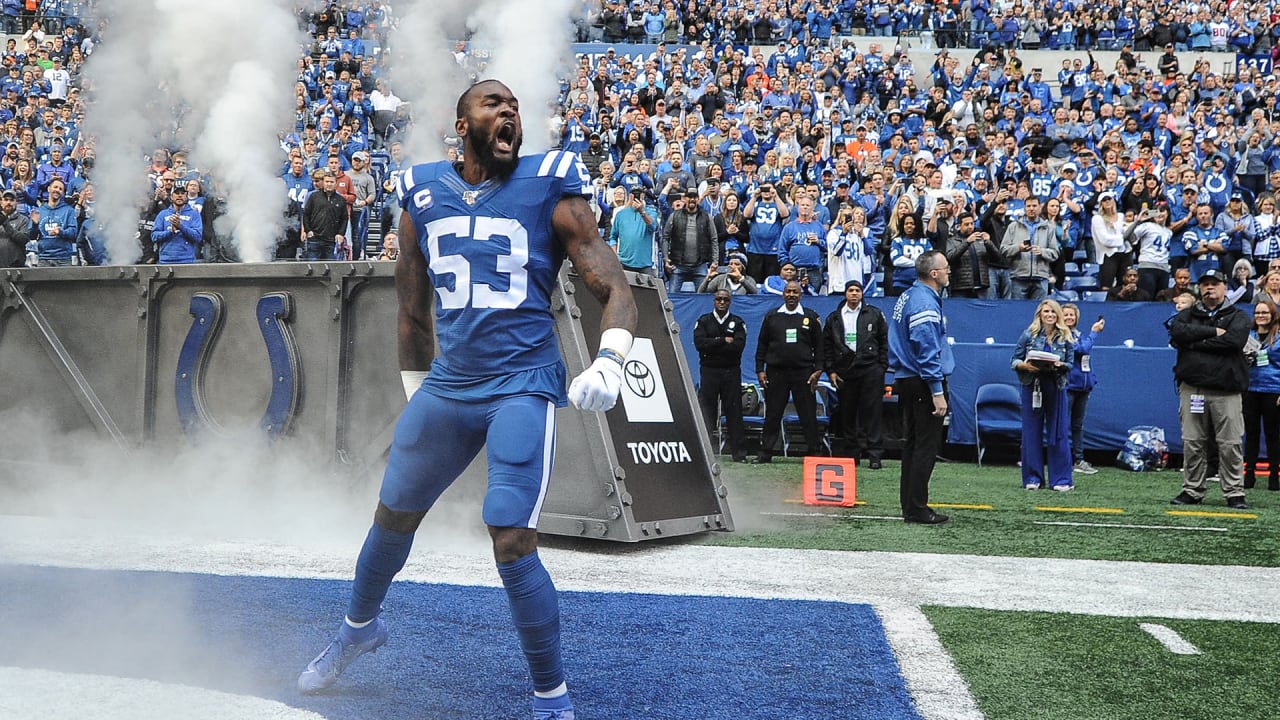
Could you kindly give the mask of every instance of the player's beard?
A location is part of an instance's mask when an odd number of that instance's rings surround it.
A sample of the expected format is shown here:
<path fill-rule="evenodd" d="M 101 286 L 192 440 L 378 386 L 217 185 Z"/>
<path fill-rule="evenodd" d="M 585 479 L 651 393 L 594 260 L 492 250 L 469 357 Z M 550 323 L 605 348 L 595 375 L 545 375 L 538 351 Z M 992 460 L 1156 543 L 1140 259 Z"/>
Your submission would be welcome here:
<path fill-rule="evenodd" d="M 505 179 L 513 173 L 519 163 L 519 152 L 522 142 L 522 135 L 517 129 L 511 140 L 511 149 L 509 157 L 499 157 L 494 151 L 494 134 L 489 134 L 484 137 L 475 138 L 478 142 L 474 143 L 475 158 L 485 169 L 488 176 L 492 178 Z"/>

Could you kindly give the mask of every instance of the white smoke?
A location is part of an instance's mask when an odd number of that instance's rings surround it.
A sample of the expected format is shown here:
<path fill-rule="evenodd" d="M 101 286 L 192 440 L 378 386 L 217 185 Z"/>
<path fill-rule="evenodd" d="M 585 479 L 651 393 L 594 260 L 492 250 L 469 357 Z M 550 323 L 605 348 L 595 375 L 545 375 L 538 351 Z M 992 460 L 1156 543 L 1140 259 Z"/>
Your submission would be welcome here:
<path fill-rule="evenodd" d="M 557 73 L 566 63 L 573 34 L 572 14 L 581 8 L 580 0 L 487 0 L 477 5 L 475 0 L 445 0 L 417 3 L 407 9 L 392 38 L 392 71 L 390 78 L 394 92 L 413 107 L 414 130 L 405 147 L 415 163 L 442 159 L 446 147 L 441 140 L 453 133 L 457 98 L 474 80 L 495 79 L 507 84 L 520 101 L 524 132 L 523 151 L 540 152 L 550 147 L 550 121 L 560 88 Z M 452 55 L 454 42 L 472 34 L 466 67 L 460 66 Z"/>
<path fill-rule="evenodd" d="M 392 58 L 389 79 L 392 91 L 412 108 L 414 127 L 406 142 L 406 155 L 415 162 L 429 162 L 442 159 L 445 155 L 444 138 L 453 134 L 456 100 L 470 83 L 466 70 L 457 63 L 451 52 L 454 42 L 463 38 L 466 28 L 460 20 L 473 4 L 473 0 L 439 0 L 435 2 L 417 2 L 407 7 L 390 41 Z"/>
<path fill-rule="evenodd" d="M 97 137 L 98 216 L 103 219 L 110 262 L 125 263 L 137 260 L 139 248 L 135 238 L 138 204 L 153 191 L 145 183 L 146 156 L 156 146 L 190 147 L 193 164 L 223 184 L 227 205 L 223 230 L 244 261 L 267 261 L 281 227 L 284 195 L 274 183 L 282 164 L 277 134 L 290 123 L 292 108 L 291 78 L 306 39 L 297 26 L 291 0 L 222 0 L 216 3 L 191 3 L 184 0 L 153 0 L 150 8 L 143 2 L 111 4 L 109 32 L 89 66 L 95 101 L 86 121 L 88 131 Z"/>
<path fill-rule="evenodd" d="M 103 232 L 109 261 L 117 264 L 135 262 L 140 256 L 140 247 L 136 239 L 140 203 L 150 192 L 144 170 L 147 156 L 157 143 L 159 131 L 156 113 L 148 111 L 148 106 L 160 93 L 160 81 L 145 70 L 151 66 L 148 44 L 129 37 L 134 28 L 149 28 L 152 12 L 142 3 L 119 3 L 112 6 L 109 25 L 85 69 L 86 95 L 92 104 L 84 121 L 84 135 L 94 141 L 95 165 L 91 175 L 96 187 L 95 221 Z"/>
<path fill-rule="evenodd" d="M 189 147 L 193 164 L 222 184 L 205 192 L 226 196 L 225 214 L 216 229 L 234 245 L 243 261 L 267 261 L 281 229 L 285 197 L 276 184 L 282 166 L 277 133 L 291 125 L 295 64 L 308 40 L 296 25 L 293 0 L 221 0 L 215 3 L 191 3 L 184 0 L 144 0 L 110 4 L 104 38 L 87 69 L 93 105 L 86 119 L 86 135 L 95 138 L 97 199 L 96 216 L 104 234 L 110 263 L 134 263 L 141 254 L 136 234 L 139 208 L 153 192 L 144 175 L 148 156 L 155 147 Z M 475 79 L 492 78 L 505 82 L 522 102 L 525 152 L 543 151 L 553 143 L 549 130 L 560 88 L 556 72 L 566 67 L 573 30 L 571 15 L 581 10 L 580 0 L 442 0 L 405 4 L 391 39 L 390 89 L 411 106 L 415 125 L 406 142 L 407 155 L 417 163 L 444 157 L 443 139 L 453 133 L 456 97 Z M 453 42 L 464 38 L 474 32 L 471 47 L 480 51 L 462 68 L 452 56 Z"/>
<path fill-rule="evenodd" d="M 570 59 L 570 45 L 574 38 L 573 13 L 582 11 L 581 0 L 536 0 L 529 2 L 514 0 L 489 0 L 475 10 L 469 21 L 476 30 L 475 41 L 478 46 L 492 49 L 492 56 L 483 74 L 484 78 L 500 80 L 509 87 L 520 101 L 524 131 L 523 150 L 528 153 L 546 151 L 551 145 L 551 123 L 560 91 L 559 77 Z"/>

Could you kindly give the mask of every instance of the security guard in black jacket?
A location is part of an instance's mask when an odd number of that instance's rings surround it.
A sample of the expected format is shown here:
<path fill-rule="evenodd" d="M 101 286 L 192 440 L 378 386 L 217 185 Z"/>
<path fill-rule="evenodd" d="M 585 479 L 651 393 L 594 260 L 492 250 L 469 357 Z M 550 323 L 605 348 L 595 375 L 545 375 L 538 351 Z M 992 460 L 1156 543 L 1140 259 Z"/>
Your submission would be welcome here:
<path fill-rule="evenodd" d="M 793 280 L 786 284 L 783 292 L 784 306 L 767 314 L 763 320 L 757 341 L 756 366 L 757 376 L 764 389 L 765 421 L 757 463 L 769 463 L 772 459 L 772 452 L 782 430 L 782 421 L 788 400 L 793 401 L 805 435 L 808 452 L 816 455 L 822 446 L 817 420 L 814 392 L 823 367 L 823 336 L 820 318 L 815 311 L 800 306 L 802 290 L 799 283 Z"/>
<path fill-rule="evenodd" d="M 867 461 L 869 469 L 881 469 L 883 452 L 882 417 L 885 376 L 888 365 L 888 332 L 886 318 L 879 309 L 863 302 L 863 286 L 859 280 L 849 280 L 845 286 L 845 301 L 828 316 L 824 324 L 825 369 L 837 391 L 841 429 L 850 457 Z"/>
<path fill-rule="evenodd" d="M 741 360 L 746 340 L 746 326 L 742 318 L 729 312 L 733 294 L 725 288 L 714 293 L 713 311 L 700 317 L 694 326 L 693 341 L 700 358 L 699 400 L 706 426 L 709 430 L 715 428 L 722 413 L 725 418 L 729 435 L 728 448 L 735 462 L 746 462 L 742 409 Z"/>

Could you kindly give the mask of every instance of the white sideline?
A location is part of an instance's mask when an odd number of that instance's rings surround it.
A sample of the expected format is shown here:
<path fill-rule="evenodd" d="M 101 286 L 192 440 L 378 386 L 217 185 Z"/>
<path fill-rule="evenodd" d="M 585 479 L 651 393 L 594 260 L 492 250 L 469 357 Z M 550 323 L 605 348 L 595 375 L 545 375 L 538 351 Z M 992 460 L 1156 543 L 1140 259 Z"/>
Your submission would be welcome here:
<path fill-rule="evenodd" d="M 970 692 L 968 685 L 955 666 L 925 615 L 917 607 L 897 606 L 876 606 L 876 610 L 916 708 L 923 720 L 984 720 L 984 716 Z"/>
<path fill-rule="evenodd" d="M 1184 639 L 1179 633 L 1164 625 L 1152 623 L 1140 623 L 1139 627 L 1152 636 L 1168 649 L 1171 653 L 1182 655 L 1197 655 L 1201 654 L 1200 650 L 1193 644 Z"/>
<path fill-rule="evenodd" d="M 0 666 L 0 688 L 6 688 L 0 695 L 0 718 L 59 718 L 92 717 L 98 720 L 146 720 L 166 718 L 182 718 L 186 720 L 325 720 L 321 715 L 272 700 L 150 680 Z"/>
<path fill-rule="evenodd" d="M 908 553 L 772 549 L 653 544 L 597 544 L 574 550 L 551 547 L 540 551 L 558 587 L 566 590 L 822 600 L 896 606 L 935 605 L 1013 611 L 1057 610 L 1087 615 L 1246 621 L 1280 623 L 1280 568 Z M 365 529 L 329 538 L 327 544 L 305 546 L 245 541 L 225 542 L 133 535 L 83 519 L 61 520 L 0 515 L 0 562 L 66 567 L 349 580 Z M 490 586 L 499 585 L 486 538 L 478 536 L 466 547 L 453 538 L 436 537 L 423 528 L 400 580 Z M 453 550 L 432 552 L 447 543 Z"/>

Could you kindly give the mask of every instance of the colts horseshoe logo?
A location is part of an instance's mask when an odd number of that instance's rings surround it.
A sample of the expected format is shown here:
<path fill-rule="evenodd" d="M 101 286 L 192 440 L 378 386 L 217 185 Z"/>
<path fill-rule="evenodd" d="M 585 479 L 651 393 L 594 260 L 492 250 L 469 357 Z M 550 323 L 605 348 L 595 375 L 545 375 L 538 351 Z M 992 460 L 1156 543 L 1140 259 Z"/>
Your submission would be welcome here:
<path fill-rule="evenodd" d="M 300 394 L 300 375 L 299 356 L 295 340 L 287 321 L 293 314 L 293 302 L 290 294 L 282 292 L 264 294 L 258 302 L 256 314 L 271 366 L 272 389 L 267 408 L 260 421 L 260 427 L 273 439 L 288 430 L 297 411 Z M 221 430 L 207 409 L 204 397 L 204 381 L 207 362 L 223 323 L 225 302 L 220 294 L 208 292 L 196 292 L 191 299 L 190 310 L 193 321 L 182 347 L 178 361 L 175 384 L 177 410 L 184 432 L 190 435 L 206 430 Z"/>

